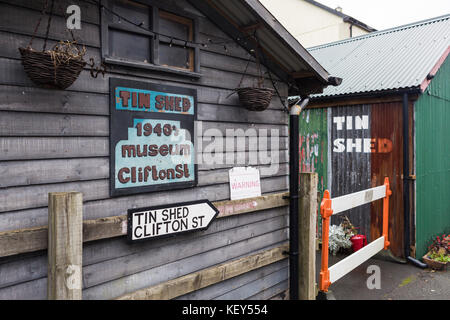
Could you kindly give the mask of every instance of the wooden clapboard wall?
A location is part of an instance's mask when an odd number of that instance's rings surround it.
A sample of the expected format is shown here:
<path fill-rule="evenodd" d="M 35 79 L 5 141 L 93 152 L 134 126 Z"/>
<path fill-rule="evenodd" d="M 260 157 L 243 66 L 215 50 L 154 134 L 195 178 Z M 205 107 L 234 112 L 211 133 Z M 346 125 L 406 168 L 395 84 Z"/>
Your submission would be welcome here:
<path fill-rule="evenodd" d="M 249 112 L 239 107 L 236 95 L 228 96 L 239 83 L 249 56 L 247 52 L 234 43 L 227 44 L 227 52 L 220 46 L 211 45 L 201 49 L 200 60 L 202 77 L 198 79 L 110 65 L 109 72 L 105 77 L 91 78 L 87 68 L 72 86 L 63 91 L 47 90 L 36 87 L 27 77 L 21 64 L 18 47 L 28 44 L 44 0 L 0 0 L 0 231 L 12 230 L 47 225 L 47 201 L 49 192 L 66 191 L 83 192 L 85 220 L 126 214 L 128 208 L 171 203 L 207 198 L 212 201 L 229 199 L 228 170 L 233 165 L 205 164 L 199 165 L 199 182 L 197 188 L 113 198 L 109 198 L 109 76 L 198 89 L 198 120 L 203 121 L 203 129 L 216 128 L 221 130 L 253 127 L 259 129 L 278 129 L 280 134 L 280 155 L 278 172 L 270 176 L 262 175 L 261 180 L 263 194 L 287 190 L 287 117 L 278 98 L 274 97 L 268 110 L 261 112 Z M 165 239 L 130 245 L 121 237 L 85 243 L 83 249 L 83 299 L 110 299 L 218 264 L 280 245 L 287 240 L 287 207 L 282 207 L 257 212 L 238 215 L 216 220 L 208 230 Z M 287 261 L 284 260 L 178 298 L 201 299 L 266 299 L 285 291 L 287 287 Z M 0 299 L 47 299 L 47 259 L 46 250 L 0 258 Z M 75 34 L 81 37 L 87 48 L 87 56 L 100 62 L 100 14 L 98 8 L 88 2 L 61 0 L 57 4 L 50 31 L 50 45 L 61 39 L 68 39 L 63 12 L 68 5 L 76 3 L 81 7 L 82 29 Z M 207 18 L 182 0 L 176 0 L 178 5 L 199 16 L 199 42 L 222 41 L 230 39 Z M 242 85 L 253 85 L 257 73 L 256 63 L 252 62 Z M 46 24 L 44 19 L 32 47 L 41 48 Z M 245 154 L 259 153 L 258 146 L 247 142 Z M 283 97 L 287 97 L 287 87 L 279 82 L 277 87 Z M 259 163 L 246 163 L 260 168 Z"/>

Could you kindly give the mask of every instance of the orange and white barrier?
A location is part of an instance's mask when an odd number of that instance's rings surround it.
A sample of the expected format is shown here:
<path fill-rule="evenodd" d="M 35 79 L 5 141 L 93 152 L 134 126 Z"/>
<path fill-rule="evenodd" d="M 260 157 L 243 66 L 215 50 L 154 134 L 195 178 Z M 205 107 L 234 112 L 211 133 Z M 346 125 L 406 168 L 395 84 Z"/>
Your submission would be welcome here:
<path fill-rule="evenodd" d="M 389 198 L 392 193 L 389 186 L 389 179 L 386 177 L 383 185 L 369 189 L 331 199 L 329 191 L 325 190 L 323 198 L 320 207 L 322 219 L 322 250 L 321 269 L 319 281 L 319 289 L 324 292 L 327 292 L 330 285 L 351 271 L 364 262 L 383 249 L 386 250 L 389 245 L 388 235 Z M 372 242 L 329 268 L 328 263 L 329 232 L 330 218 L 333 214 L 337 214 L 355 207 L 375 201 L 383 198 L 383 229 L 382 236 Z"/>

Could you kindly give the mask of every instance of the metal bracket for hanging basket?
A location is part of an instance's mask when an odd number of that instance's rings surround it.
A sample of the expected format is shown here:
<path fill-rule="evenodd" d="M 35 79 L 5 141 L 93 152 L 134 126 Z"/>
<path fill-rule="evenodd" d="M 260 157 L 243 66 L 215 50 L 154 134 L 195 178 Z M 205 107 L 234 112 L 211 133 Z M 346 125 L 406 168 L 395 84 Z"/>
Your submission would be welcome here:
<path fill-rule="evenodd" d="M 249 56 L 249 58 L 244 72 L 237 88 L 235 88 L 233 93 L 237 92 L 239 99 L 241 105 L 247 109 L 251 111 L 263 111 L 268 108 L 275 92 L 275 90 L 271 88 L 263 87 L 264 78 L 261 71 L 261 67 L 258 54 L 259 53 L 255 52 L 255 56 L 257 64 L 259 74 L 257 87 L 241 87 L 244 78 L 247 73 L 247 70 L 251 60 Z M 256 39 L 256 30 L 254 36 Z M 259 48 L 259 44 L 258 42 L 257 48 Z"/>

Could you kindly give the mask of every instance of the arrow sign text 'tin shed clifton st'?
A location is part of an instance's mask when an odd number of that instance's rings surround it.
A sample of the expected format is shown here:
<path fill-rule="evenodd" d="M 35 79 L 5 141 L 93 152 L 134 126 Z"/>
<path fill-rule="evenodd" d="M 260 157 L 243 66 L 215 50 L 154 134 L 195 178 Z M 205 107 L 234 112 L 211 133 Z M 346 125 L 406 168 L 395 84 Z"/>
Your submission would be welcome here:
<path fill-rule="evenodd" d="M 208 200 L 199 200 L 190 202 L 178 203 L 167 206 L 158 206 L 142 208 L 128 209 L 128 240 L 133 242 L 146 239 L 159 237 L 193 231 L 198 231 L 207 229 L 212 221 L 220 211 Z"/>

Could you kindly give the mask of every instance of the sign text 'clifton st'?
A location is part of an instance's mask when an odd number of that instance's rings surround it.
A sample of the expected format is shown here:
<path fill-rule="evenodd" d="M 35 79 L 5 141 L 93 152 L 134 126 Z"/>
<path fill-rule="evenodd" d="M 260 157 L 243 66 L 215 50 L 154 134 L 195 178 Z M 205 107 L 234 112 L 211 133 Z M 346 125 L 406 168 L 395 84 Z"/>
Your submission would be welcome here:
<path fill-rule="evenodd" d="M 128 209 L 128 240 L 133 242 L 146 239 L 182 233 L 192 231 L 198 231 L 207 229 L 210 224 L 219 212 L 208 200 L 201 200 L 190 202 L 173 204 L 169 206 L 160 206 L 132 209 Z"/>

